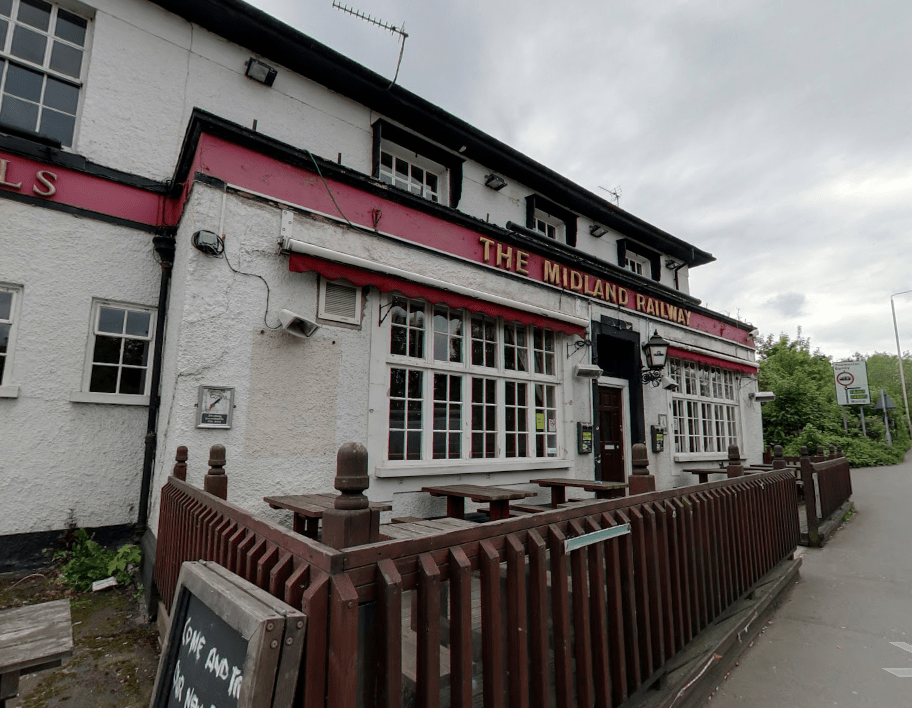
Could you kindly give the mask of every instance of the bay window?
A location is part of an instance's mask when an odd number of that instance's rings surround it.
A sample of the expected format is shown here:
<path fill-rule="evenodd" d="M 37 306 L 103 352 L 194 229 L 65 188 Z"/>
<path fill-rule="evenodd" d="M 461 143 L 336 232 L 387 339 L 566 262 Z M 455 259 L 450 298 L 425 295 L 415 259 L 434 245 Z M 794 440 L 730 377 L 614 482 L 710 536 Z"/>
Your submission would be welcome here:
<path fill-rule="evenodd" d="M 673 396 L 672 405 L 673 428 L 675 453 L 727 453 L 728 445 L 740 445 L 738 430 L 738 410 L 734 371 L 683 359 L 670 359 L 671 366 L 678 389 Z"/>
<path fill-rule="evenodd" d="M 389 301 L 389 344 L 387 352 L 388 390 L 388 461 L 489 460 L 524 458 L 555 458 L 558 454 L 558 404 L 557 337 L 553 331 L 395 295 Z"/>

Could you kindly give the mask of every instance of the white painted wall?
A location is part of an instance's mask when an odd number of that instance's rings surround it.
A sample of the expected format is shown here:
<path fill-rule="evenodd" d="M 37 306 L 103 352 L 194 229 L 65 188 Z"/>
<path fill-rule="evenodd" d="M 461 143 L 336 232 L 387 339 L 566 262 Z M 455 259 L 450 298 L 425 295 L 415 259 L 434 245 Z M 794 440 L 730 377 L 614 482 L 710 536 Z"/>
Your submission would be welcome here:
<path fill-rule="evenodd" d="M 19 384 L 19 398 L 0 398 L 0 486 L 4 503 L 0 521 L 0 536 L 66 528 L 70 523 L 86 527 L 132 523 L 136 521 L 147 407 L 70 402 L 70 393 L 81 389 L 90 323 L 90 311 L 93 297 L 149 306 L 156 306 L 160 268 L 153 260 L 150 234 L 0 199 L 0 237 L 3 255 L 0 259 L 0 281 L 24 286 L 17 341 L 13 354 L 13 384 Z"/>

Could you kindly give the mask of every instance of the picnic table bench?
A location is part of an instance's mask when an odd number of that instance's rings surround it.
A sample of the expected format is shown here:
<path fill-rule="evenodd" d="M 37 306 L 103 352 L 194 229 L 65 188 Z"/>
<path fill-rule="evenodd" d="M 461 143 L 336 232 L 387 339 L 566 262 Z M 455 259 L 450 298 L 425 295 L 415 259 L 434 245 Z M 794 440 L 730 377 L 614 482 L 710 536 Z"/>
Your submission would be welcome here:
<path fill-rule="evenodd" d="M 73 645 L 70 605 L 68 599 L 0 611 L 0 708 L 4 708 L 8 702 L 18 695 L 20 676 L 37 671 L 60 666 L 64 660 L 72 655 Z"/>
<path fill-rule="evenodd" d="M 489 486 L 465 484 L 431 487 L 423 487 L 421 490 L 435 496 L 445 496 L 447 500 L 447 516 L 451 518 L 464 519 L 464 499 L 468 498 L 477 503 L 488 503 L 490 511 L 489 516 L 492 521 L 509 518 L 510 514 L 510 502 L 532 496 L 536 496 L 536 492 L 524 490 L 507 489 Z"/>
<path fill-rule="evenodd" d="M 609 482 L 593 480 L 566 478 L 551 478 L 547 479 L 534 479 L 529 481 L 542 487 L 551 488 L 551 507 L 556 508 L 561 504 L 566 503 L 566 488 L 578 488 L 588 492 L 595 492 L 597 499 L 607 499 L 625 495 L 623 491 L 629 484 L 625 482 Z"/>
<path fill-rule="evenodd" d="M 264 501 L 273 509 L 283 508 L 294 512 L 293 528 L 295 532 L 317 540 L 319 523 L 325 511 L 334 508 L 335 499 L 340 495 L 329 493 L 271 496 L 264 497 Z M 377 514 L 382 511 L 392 511 L 392 505 L 384 502 L 370 502 L 370 509 Z"/>

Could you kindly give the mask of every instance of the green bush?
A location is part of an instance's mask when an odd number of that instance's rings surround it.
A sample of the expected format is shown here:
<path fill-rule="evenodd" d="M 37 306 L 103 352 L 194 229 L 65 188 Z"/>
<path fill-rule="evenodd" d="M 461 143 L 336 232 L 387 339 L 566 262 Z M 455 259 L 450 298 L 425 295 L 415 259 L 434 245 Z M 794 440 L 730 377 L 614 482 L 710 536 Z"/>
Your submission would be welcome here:
<path fill-rule="evenodd" d="M 141 562 L 141 551 L 137 545 L 124 545 L 116 551 L 105 548 L 92 539 L 84 529 L 76 529 L 74 542 L 69 550 L 60 552 L 56 558 L 63 563 L 60 573 L 64 583 L 80 591 L 86 591 L 90 589 L 93 582 L 114 576 L 119 584 L 125 585 L 131 582 L 133 574 Z"/>

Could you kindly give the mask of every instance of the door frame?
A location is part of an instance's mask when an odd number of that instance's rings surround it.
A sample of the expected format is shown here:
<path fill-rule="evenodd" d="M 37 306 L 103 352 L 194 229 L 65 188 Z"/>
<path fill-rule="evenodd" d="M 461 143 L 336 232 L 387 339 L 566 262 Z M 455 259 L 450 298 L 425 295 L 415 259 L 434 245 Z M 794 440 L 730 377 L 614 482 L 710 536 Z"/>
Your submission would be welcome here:
<path fill-rule="evenodd" d="M 601 387 L 622 389 L 621 401 L 622 413 L 622 440 L 624 456 L 624 470 L 625 478 L 629 478 L 632 472 L 632 454 L 630 408 L 629 396 L 630 382 L 625 379 L 601 376 L 596 381 L 596 389 L 593 393 L 593 420 L 599 420 L 599 405 L 597 388 Z M 598 447 L 599 452 L 596 463 L 600 469 L 601 461 L 601 434 L 599 434 Z M 594 478 L 598 478 L 600 470 L 595 470 Z"/>

